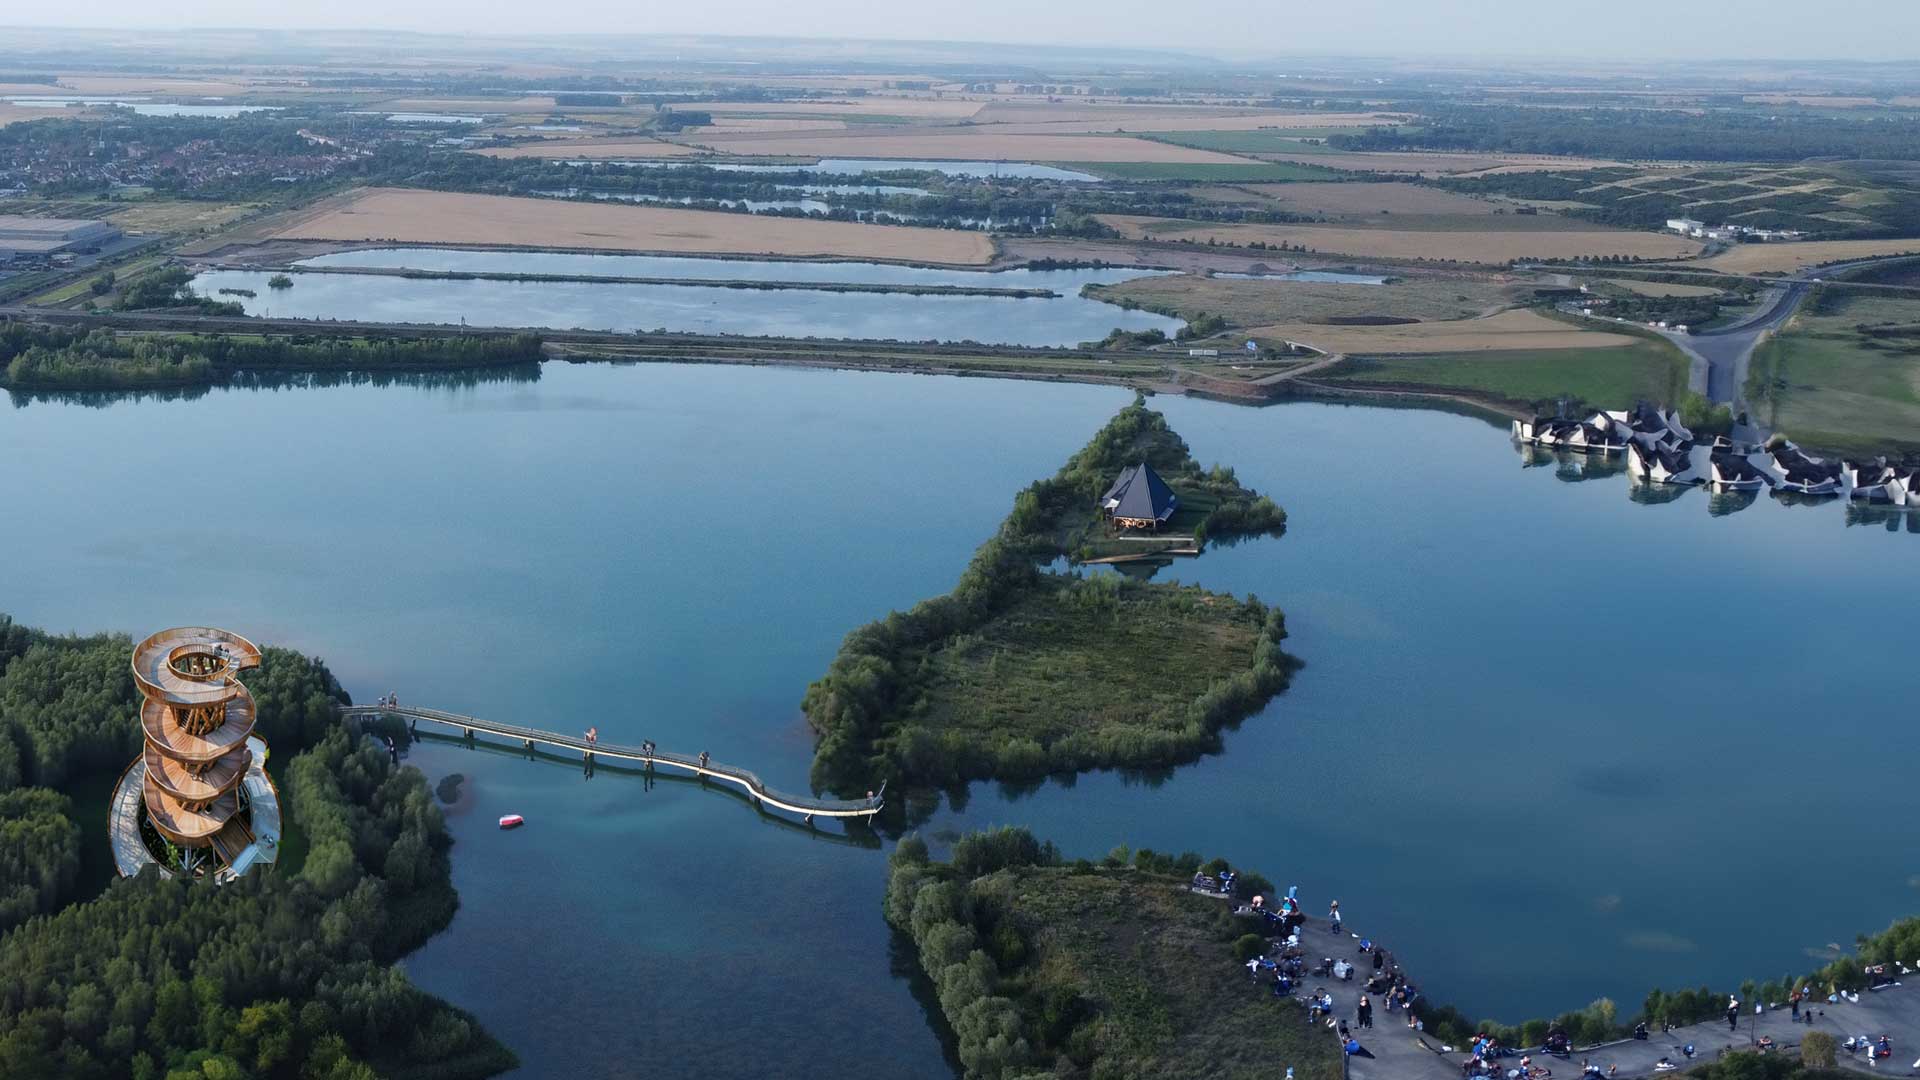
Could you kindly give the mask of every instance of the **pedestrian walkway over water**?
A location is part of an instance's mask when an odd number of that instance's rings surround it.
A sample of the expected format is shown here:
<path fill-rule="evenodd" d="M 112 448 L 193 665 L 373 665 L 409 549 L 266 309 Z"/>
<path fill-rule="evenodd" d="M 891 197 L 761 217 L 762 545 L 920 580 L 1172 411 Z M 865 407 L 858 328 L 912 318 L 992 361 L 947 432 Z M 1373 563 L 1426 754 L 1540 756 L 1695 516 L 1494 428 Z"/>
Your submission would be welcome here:
<path fill-rule="evenodd" d="M 585 737 L 507 724 L 440 710 L 409 706 L 362 705 L 342 708 L 342 716 L 394 715 L 407 718 L 412 723 L 425 721 L 459 729 L 467 736 L 486 734 L 513 740 L 525 746 L 548 746 L 579 752 L 588 760 L 600 758 L 638 762 L 648 766 L 664 766 L 684 770 L 695 775 L 738 785 L 761 806 L 773 807 L 808 817 L 870 818 L 879 813 L 884 804 L 881 792 L 862 800 L 831 800 L 782 792 L 765 784 L 753 771 L 708 760 L 703 763 L 700 755 L 687 755 L 599 741 L 589 742 Z"/>

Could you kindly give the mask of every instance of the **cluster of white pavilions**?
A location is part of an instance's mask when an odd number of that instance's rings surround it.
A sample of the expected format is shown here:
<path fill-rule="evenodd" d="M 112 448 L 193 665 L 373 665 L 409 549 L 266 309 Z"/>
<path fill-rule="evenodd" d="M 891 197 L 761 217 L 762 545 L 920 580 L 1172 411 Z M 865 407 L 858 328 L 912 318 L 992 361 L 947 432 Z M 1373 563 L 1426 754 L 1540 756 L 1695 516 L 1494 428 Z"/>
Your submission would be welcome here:
<path fill-rule="evenodd" d="M 1737 442 L 1719 435 L 1709 443 L 1701 443 L 1675 413 L 1642 406 L 1630 411 L 1598 411 L 1582 419 L 1551 417 L 1512 421 L 1512 435 L 1517 441 L 1546 448 L 1593 454 L 1625 455 L 1629 475 L 1643 482 L 1686 486 L 1706 485 L 1716 490 L 1733 492 L 1767 490 L 1810 496 L 1838 496 L 1875 504 L 1920 508 L 1920 468 L 1890 466 L 1883 458 L 1865 462 L 1825 459 L 1805 453 L 1791 441 L 1777 436 L 1762 445 Z"/>

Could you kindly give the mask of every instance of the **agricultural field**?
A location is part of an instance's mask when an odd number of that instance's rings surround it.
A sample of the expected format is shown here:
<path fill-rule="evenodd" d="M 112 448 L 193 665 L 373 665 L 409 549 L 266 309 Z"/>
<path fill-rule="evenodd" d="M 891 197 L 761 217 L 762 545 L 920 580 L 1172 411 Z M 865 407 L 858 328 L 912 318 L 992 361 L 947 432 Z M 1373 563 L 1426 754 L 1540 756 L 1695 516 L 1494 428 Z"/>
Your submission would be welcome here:
<path fill-rule="evenodd" d="M 987 128 L 950 131 L 930 130 L 925 133 L 787 133 L 780 135 L 728 135 L 696 133 L 688 141 L 716 152 L 739 155 L 757 155 L 1010 161 L 1196 163 L 1250 165 L 1244 158 L 1134 138 L 1093 135 L 1034 135 L 1002 134 Z"/>
<path fill-rule="evenodd" d="M 831 117 L 847 114 L 874 115 L 919 121 L 940 120 L 957 121 L 971 118 L 985 106 L 984 101 L 880 96 L 869 95 L 865 97 L 781 102 L 725 101 L 690 104 L 687 108 L 710 113 L 716 116 L 739 114 L 758 116 L 791 115 Z"/>
<path fill-rule="evenodd" d="M 1149 136 L 1156 140 L 1189 147 L 1239 154 L 1256 153 L 1316 152 L 1316 146 L 1303 140 L 1318 140 L 1337 134 L 1356 134 L 1364 130 L 1363 125 L 1316 127 L 1265 126 L 1254 128 L 1162 131 Z"/>
<path fill-rule="evenodd" d="M 133 203 L 107 214 L 107 219 L 128 232 L 139 233 L 177 233 L 223 227 L 257 208 L 259 204 L 211 202 L 187 200 L 155 199 Z"/>
<path fill-rule="evenodd" d="M 1504 201 L 1476 198 L 1426 186 L 1402 182 L 1380 182 L 1249 184 L 1240 190 L 1273 203 L 1285 211 L 1344 219 L 1364 219 L 1404 215 L 1477 217 L 1492 216 L 1497 209 L 1510 205 Z"/>
<path fill-rule="evenodd" d="M 1618 287 L 1639 296 L 1657 298 L 1701 297 L 1717 295 L 1727 290 L 1712 286 L 1679 284 L 1636 280 L 1612 277 L 1598 279 L 1602 284 Z"/>
<path fill-rule="evenodd" d="M 1500 228 L 1429 230 L 1269 224 L 1224 224 L 1124 215 L 1102 215 L 1098 218 L 1126 238 L 1242 246 L 1253 245 L 1373 258 L 1437 261 L 1501 265 L 1518 260 L 1613 256 L 1647 259 L 1687 258 L 1702 250 L 1697 242 L 1675 235 L 1595 228 L 1541 230 Z"/>
<path fill-rule="evenodd" d="M 1523 173 L 1611 168 L 1617 164 L 1606 160 L 1517 154 L 1408 151 L 1400 152 L 1344 151 L 1314 147 L 1297 151 L 1283 151 L 1258 154 L 1264 160 L 1287 161 L 1350 171 L 1416 175 L 1430 177 L 1517 172 Z"/>
<path fill-rule="evenodd" d="M 1300 342 L 1328 352 L 1358 355 L 1524 351 L 1583 350 L 1631 345 L 1641 340 L 1627 335 L 1585 329 L 1542 316 L 1530 310 L 1515 309 L 1480 318 L 1385 325 L 1332 325 L 1310 322 L 1287 322 L 1250 327 L 1245 333 L 1263 342 L 1276 346 L 1285 341 Z"/>
<path fill-rule="evenodd" d="M 1077 169 L 1112 180 L 1182 180 L 1203 183 L 1280 183 L 1324 180 L 1339 174 L 1321 167 L 1288 163 L 1243 161 L 1232 163 L 1105 162 L 1100 163 L 1058 161 L 1053 164 Z"/>
<path fill-rule="evenodd" d="M 1677 164 L 1610 168 L 1596 171 L 1519 174 L 1508 173 L 1441 180 L 1444 187 L 1461 193 L 1539 202 L 1568 203 L 1575 216 L 1598 223 L 1653 230 L 1662 229 L 1669 218 L 1688 217 L 1713 225 L 1728 224 L 1804 231 L 1815 238 L 1839 237 L 1858 229 L 1912 231 L 1919 222 L 1912 215 L 1914 178 L 1867 167 L 1870 163 L 1822 163 L 1809 165 Z"/>
<path fill-rule="evenodd" d="M 162 95 L 192 97 L 237 97 L 269 89 L 284 87 L 285 83 L 180 78 L 164 75 L 119 75 L 63 74 L 58 77 L 59 86 L 50 90 L 44 86 L 25 92 L 42 94 L 117 95 Z"/>
<path fill-rule="evenodd" d="M 268 238 L 631 251 L 856 258 L 973 265 L 987 263 L 993 257 L 993 243 L 984 233 L 760 216 L 731 213 L 400 189 L 367 189 L 346 198 L 330 201 L 281 225 Z"/>
<path fill-rule="evenodd" d="M 1762 419 L 1798 442 L 1825 450 L 1866 454 L 1897 452 L 1920 455 L 1920 301 L 1854 292 L 1823 292 L 1787 329 L 1762 345 L 1751 362 L 1746 397 Z"/>
<path fill-rule="evenodd" d="M 1844 240 L 1789 243 L 1739 245 L 1724 253 L 1705 260 L 1704 265 L 1729 273 L 1745 274 L 1792 273 L 1829 263 L 1872 257 L 1920 253 L 1920 237 L 1882 240 Z"/>
<path fill-rule="evenodd" d="M 972 116 L 974 124 L 994 124 L 998 131 L 1026 133 L 1066 132 L 1077 130 L 1094 132 L 1123 130 L 1129 133 L 1171 132 L 1238 131 L 1266 128 L 1351 130 L 1382 123 L 1397 122 L 1396 116 L 1370 112 L 1338 113 L 1288 113 L 1269 110 L 1213 109 L 1164 105 L 1017 104 L 997 103 L 988 105 Z"/>
<path fill-rule="evenodd" d="M 642 138 L 621 137 L 609 139 L 551 139 L 514 146 L 482 148 L 471 152 L 485 156 L 505 158 L 582 159 L 677 158 L 700 155 L 702 151 L 682 144 Z"/>
<path fill-rule="evenodd" d="M 1374 357 L 1344 361 L 1317 380 L 1360 388 L 1405 388 L 1425 392 L 1454 393 L 1498 403 L 1523 412 L 1566 396 L 1592 407 L 1627 408 L 1641 401 L 1674 403 L 1687 387 L 1687 365 L 1676 351 L 1663 343 L 1625 339 L 1627 343 L 1598 348 L 1551 347 L 1508 349 L 1459 354 Z"/>
<path fill-rule="evenodd" d="M 1084 295 L 1111 303 L 1126 304 L 1192 321 L 1204 313 L 1218 316 L 1234 327 L 1253 327 L 1289 323 L 1325 323 L 1332 320 L 1383 317 L 1429 321 L 1469 319 L 1515 303 L 1522 287 L 1487 281 L 1434 277 L 1402 278 L 1385 285 L 1243 279 L 1186 274 L 1138 278 L 1117 284 L 1089 286 Z"/>
<path fill-rule="evenodd" d="M 56 109 L 21 106 L 0 101 L 0 128 L 13 124 L 51 118 L 76 119 L 99 119 L 105 114 L 103 110 L 80 107 L 72 107 Z"/>

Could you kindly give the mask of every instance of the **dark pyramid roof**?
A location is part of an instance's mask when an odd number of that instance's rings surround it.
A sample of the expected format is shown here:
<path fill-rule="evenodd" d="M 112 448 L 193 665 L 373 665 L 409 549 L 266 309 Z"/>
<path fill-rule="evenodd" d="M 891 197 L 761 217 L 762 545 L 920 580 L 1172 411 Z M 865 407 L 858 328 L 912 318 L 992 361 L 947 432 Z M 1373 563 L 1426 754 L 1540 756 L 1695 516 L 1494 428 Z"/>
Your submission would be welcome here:
<path fill-rule="evenodd" d="M 1140 463 L 1123 471 L 1102 499 L 1102 506 L 1110 506 L 1110 513 L 1116 517 L 1164 521 L 1172 515 L 1178 504 L 1178 499 L 1161 477 L 1148 464 Z"/>

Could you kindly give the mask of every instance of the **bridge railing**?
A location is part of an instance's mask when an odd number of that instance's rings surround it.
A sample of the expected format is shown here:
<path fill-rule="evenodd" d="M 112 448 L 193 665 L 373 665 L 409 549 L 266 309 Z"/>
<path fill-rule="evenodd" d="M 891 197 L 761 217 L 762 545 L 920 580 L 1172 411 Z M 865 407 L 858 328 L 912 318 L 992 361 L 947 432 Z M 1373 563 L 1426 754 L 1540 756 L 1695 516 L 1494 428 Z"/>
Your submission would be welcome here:
<path fill-rule="evenodd" d="M 648 753 L 639 747 L 605 742 L 589 742 L 586 738 L 416 706 L 361 705 L 342 708 L 342 715 L 369 715 L 386 714 L 412 717 L 455 727 L 566 748 L 605 757 L 656 762 L 738 783 L 757 799 L 803 814 L 822 814 L 836 816 L 870 816 L 879 812 L 884 801 L 878 796 L 861 800 L 833 800 L 789 793 L 772 787 L 751 770 L 708 760 L 703 766 L 697 756 L 658 750 Z"/>

